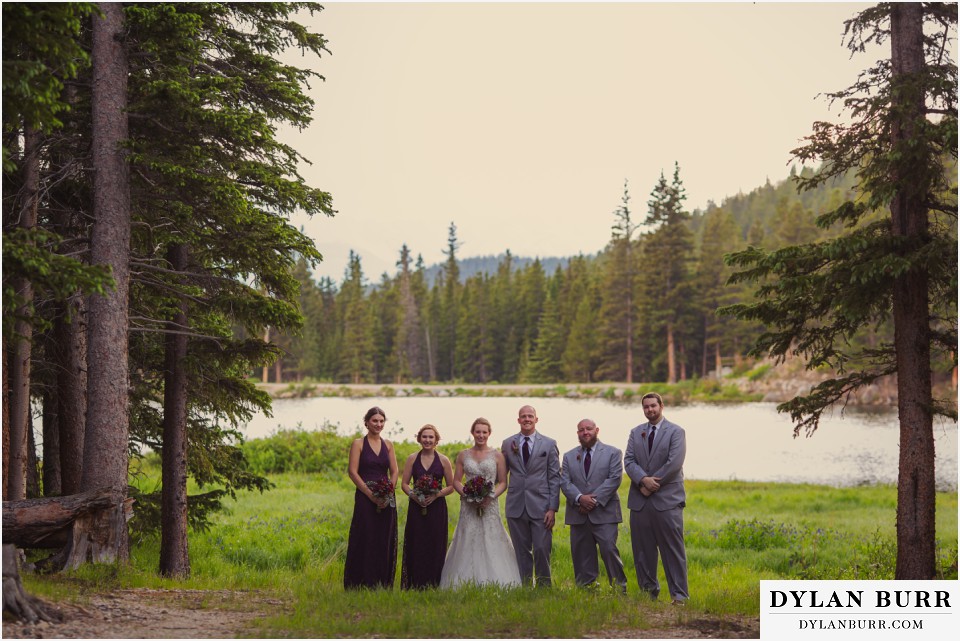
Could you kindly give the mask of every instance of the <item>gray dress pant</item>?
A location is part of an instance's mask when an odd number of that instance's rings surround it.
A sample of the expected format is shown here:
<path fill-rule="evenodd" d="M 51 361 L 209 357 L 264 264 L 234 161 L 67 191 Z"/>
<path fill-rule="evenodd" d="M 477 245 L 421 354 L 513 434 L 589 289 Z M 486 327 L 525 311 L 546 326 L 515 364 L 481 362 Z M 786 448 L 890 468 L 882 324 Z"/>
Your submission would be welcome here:
<path fill-rule="evenodd" d="M 590 585 L 597 581 L 599 574 L 597 548 L 604 565 L 609 583 L 625 591 L 627 583 L 624 567 L 617 548 L 618 523 L 594 524 L 588 521 L 586 523 L 571 525 L 571 549 L 576 583 L 581 586 Z"/>
<path fill-rule="evenodd" d="M 689 598 L 686 560 L 683 533 L 683 507 L 678 507 L 661 512 L 648 505 L 642 510 L 630 510 L 631 543 L 639 587 L 655 598 L 659 595 L 660 585 L 657 576 L 658 554 L 662 559 L 668 588 L 673 599 L 685 601 Z"/>
<path fill-rule="evenodd" d="M 525 510 L 520 518 L 507 518 L 508 526 L 522 580 L 525 585 L 530 585 L 534 583 L 534 571 L 536 576 L 535 584 L 539 587 L 548 587 L 552 585 L 550 565 L 550 559 L 552 547 L 552 530 L 548 530 L 543 523 L 543 518 L 533 519 Z"/>

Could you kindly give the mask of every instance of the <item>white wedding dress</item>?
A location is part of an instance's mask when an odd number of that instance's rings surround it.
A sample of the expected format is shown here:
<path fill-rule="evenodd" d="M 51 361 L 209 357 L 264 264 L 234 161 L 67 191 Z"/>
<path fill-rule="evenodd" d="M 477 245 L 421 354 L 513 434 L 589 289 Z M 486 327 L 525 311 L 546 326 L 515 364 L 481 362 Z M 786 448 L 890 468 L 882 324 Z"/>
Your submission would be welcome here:
<path fill-rule="evenodd" d="M 461 500 L 460 516 L 451 545 L 448 550 L 440 581 L 440 588 L 451 588 L 463 583 L 487 584 L 494 583 L 504 586 L 519 586 L 521 582 L 513 546 L 501 520 L 498 501 L 493 501 L 484 509 L 482 516 L 478 515 L 477 504 Z M 464 455 L 464 471 L 468 480 L 479 475 L 496 484 L 497 468 L 495 456 L 492 452 L 479 463 L 469 454 Z"/>

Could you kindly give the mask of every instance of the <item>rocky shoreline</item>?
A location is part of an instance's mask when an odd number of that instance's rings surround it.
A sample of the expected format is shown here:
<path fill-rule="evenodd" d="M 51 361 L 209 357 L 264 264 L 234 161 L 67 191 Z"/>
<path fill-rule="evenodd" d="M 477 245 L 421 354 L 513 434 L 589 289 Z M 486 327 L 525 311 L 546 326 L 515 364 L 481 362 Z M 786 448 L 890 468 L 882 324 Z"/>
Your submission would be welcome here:
<path fill-rule="evenodd" d="M 661 393 L 670 403 L 707 402 L 765 402 L 782 403 L 807 392 L 827 376 L 806 372 L 801 372 L 788 376 L 782 374 L 754 377 L 728 378 L 721 381 L 686 381 L 674 385 L 633 383 L 547 384 L 350 384 L 320 383 L 316 382 L 258 383 L 258 387 L 277 399 L 327 397 L 364 398 L 368 397 L 389 398 L 420 397 L 511 397 L 591 399 L 596 398 L 626 402 L 639 399 L 645 393 L 652 390 Z M 896 380 L 885 380 L 860 391 L 849 399 L 848 405 L 871 407 L 896 407 Z"/>

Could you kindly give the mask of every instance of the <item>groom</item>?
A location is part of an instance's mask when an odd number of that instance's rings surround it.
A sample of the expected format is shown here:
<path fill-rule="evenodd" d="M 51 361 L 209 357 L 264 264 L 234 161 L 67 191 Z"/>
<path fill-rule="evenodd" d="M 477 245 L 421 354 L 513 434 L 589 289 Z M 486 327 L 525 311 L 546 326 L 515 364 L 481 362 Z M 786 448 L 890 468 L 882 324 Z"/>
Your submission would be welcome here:
<path fill-rule="evenodd" d="M 508 488 L 505 506 L 508 525 L 522 580 L 527 585 L 534 584 L 540 587 L 551 587 L 550 557 L 552 546 L 552 531 L 555 521 L 555 513 L 559 509 L 560 477 L 559 451 L 556 441 L 535 431 L 538 420 L 535 408 L 524 405 L 519 411 L 520 433 L 505 439 L 501 447 L 508 467 Z"/>

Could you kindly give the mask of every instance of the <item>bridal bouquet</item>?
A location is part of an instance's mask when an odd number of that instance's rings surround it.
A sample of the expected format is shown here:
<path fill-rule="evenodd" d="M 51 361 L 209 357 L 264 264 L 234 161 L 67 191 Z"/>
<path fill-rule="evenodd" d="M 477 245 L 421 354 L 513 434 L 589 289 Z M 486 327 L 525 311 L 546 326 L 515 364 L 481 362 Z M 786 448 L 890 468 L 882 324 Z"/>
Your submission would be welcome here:
<path fill-rule="evenodd" d="M 412 487 L 412 493 L 418 501 L 424 501 L 428 497 L 436 494 L 440 492 L 441 488 L 440 480 L 435 476 L 431 474 L 424 474 L 415 481 Z M 427 515 L 427 508 L 421 505 L 420 511 L 422 515 Z"/>
<path fill-rule="evenodd" d="M 464 500 L 477 504 L 478 516 L 483 516 L 483 507 L 480 505 L 485 498 L 492 495 L 494 486 L 492 482 L 487 480 L 481 476 L 476 476 L 468 480 L 464 485 Z"/>
<path fill-rule="evenodd" d="M 384 477 L 373 481 L 366 481 L 366 485 L 372 492 L 375 499 L 385 500 L 390 507 L 396 507 L 396 501 L 394 484 L 388 478 Z M 378 505 L 377 512 L 381 512 L 382 508 Z"/>

